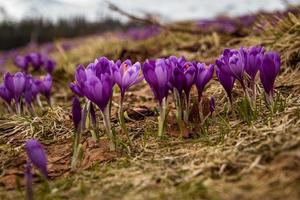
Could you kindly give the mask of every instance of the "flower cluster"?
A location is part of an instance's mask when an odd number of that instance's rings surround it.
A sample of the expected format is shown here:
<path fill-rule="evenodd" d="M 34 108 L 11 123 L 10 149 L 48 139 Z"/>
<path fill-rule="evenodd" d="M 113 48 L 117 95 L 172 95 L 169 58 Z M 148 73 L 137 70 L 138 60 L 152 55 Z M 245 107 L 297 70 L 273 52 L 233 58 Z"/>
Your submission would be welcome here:
<path fill-rule="evenodd" d="M 195 84 L 198 91 L 200 106 L 202 93 L 204 89 L 208 82 L 212 79 L 214 70 L 214 65 L 210 65 L 209 67 L 202 63 L 188 61 L 183 57 L 178 58 L 174 56 L 170 56 L 170 57 L 166 59 L 148 60 L 144 63 L 143 68 L 143 72 L 146 80 L 150 86 L 156 99 L 158 100 L 160 113 L 158 135 L 161 136 L 164 130 L 164 124 L 166 119 L 167 111 L 167 107 L 166 103 L 168 95 L 170 91 L 173 93 L 175 104 L 177 111 L 177 119 L 181 132 L 184 125 L 183 120 L 187 125 L 189 120 L 190 98 L 190 92 L 193 85 Z"/>
<path fill-rule="evenodd" d="M 56 64 L 55 61 L 54 61 L 48 57 L 39 53 L 33 52 L 24 56 L 20 55 L 16 56 L 14 60 L 14 64 L 23 71 L 26 72 L 28 72 L 30 65 L 36 71 L 40 70 L 42 67 L 46 72 L 51 74 L 55 68 Z"/>
<path fill-rule="evenodd" d="M 73 101 L 73 116 L 75 127 L 78 127 L 80 123 L 81 130 L 84 129 L 85 122 L 89 112 L 93 122 L 95 119 L 92 109 L 94 103 L 100 109 L 107 134 L 110 139 L 110 148 L 115 150 L 114 137 L 111 129 L 110 118 L 110 113 L 111 107 L 109 103 L 111 99 L 114 85 L 117 84 L 121 90 L 119 109 L 119 118 L 120 124 L 124 132 L 127 132 L 124 121 L 123 110 L 123 104 L 125 93 L 129 88 L 143 79 L 140 75 L 141 67 L 140 63 L 132 64 L 130 60 L 127 60 L 122 63 L 121 61 L 114 62 L 104 57 L 102 57 L 87 65 L 86 69 L 82 64 L 78 66 L 76 71 L 74 83 L 70 83 L 70 87 L 74 93 L 81 97 L 84 97 L 86 101 L 86 105 L 84 106 L 83 111 L 79 112 L 80 108 L 77 100 Z M 82 117 L 77 116 L 80 112 Z"/>
<path fill-rule="evenodd" d="M 266 95 L 266 99 L 268 103 L 272 104 L 274 91 L 274 83 L 276 78 L 279 73 L 280 69 L 280 57 L 278 53 L 274 52 L 266 52 L 263 47 L 258 47 L 254 46 L 249 48 L 242 48 L 238 50 L 232 49 L 225 49 L 223 53 L 220 57 L 216 62 L 217 68 L 217 76 L 220 82 L 224 88 L 226 92 L 231 103 L 232 103 L 232 95 L 231 95 L 235 80 L 239 82 L 243 89 L 248 100 L 254 105 L 256 98 L 256 76 L 259 71 L 259 73 L 261 82 L 265 91 Z M 247 85 L 251 85 L 250 86 L 252 97 L 251 101 Z"/>
<path fill-rule="evenodd" d="M 0 86 L 0 97 L 7 103 L 9 110 L 14 102 L 16 108 L 16 112 L 20 114 L 22 111 L 22 105 L 26 105 L 30 111 L 33 109 L 32 104 L 35 99 L 39 100 L 38 95 L 41 94 L 45 96 L 50 105 L 50 99 L 52 83 L 52 76 L 49 74 L 39 79 L 34 79 L 31 75 L 20 72 L 14 73 L 16 74 L 7 73 L 4 75 L 3 82 Z"/>

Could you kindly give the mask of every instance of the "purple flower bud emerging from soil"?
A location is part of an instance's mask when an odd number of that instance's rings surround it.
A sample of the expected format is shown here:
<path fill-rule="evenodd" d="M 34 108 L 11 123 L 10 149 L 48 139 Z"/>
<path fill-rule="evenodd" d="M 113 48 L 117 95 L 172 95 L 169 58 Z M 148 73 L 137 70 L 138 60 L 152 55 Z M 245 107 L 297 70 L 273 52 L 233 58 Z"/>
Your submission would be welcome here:
<path fill-rule="evenodd" d="M 13 97 L 11 93 L 4 85 L 3 83 L 1 86 L 0 84 L 0 96 L 3 100 L 9 104 L 10 104 Z"/>
<path fill-rule="evenodd" d="M 48 177 L 47 166 L 47 161 L 46 154 L 42 146 L 37 140 L 31 139 L 26 141 L 25 147 L 27 154 L 28 157 L 31 162 L 39 170 L 43 176 L 47 178 Z"/>
<path fill-rule="evenodd" d="M 199 63 L 197 65 L 197 72 L 196 81 L 195 81 L 198 92 L 198 97 L 200 101 L 202 94 L 202 93 L 204 89 L 208 82 L 212 79 L 214 71 L 214 65 L 209 65 L 208 69 L 205 64 Z"/>
<path fill-rule="evenodd" d="M 212 97 L 211 96 L 209 104 L 210 111 L 212 114 L 215 110 L 215 99 L 216 98 Z"/>
<path fill-rule="evenodd" d="M 132 86 L 142 81 L 144 76 L 140 75 L 141 70 L 141 66 L 139 62 L 136 63 L 132 65 L 131 61 L 129 60 L 127 60 L 122 63 L 123 64 L 117 65 L 113 65 L 112 71 L 113 73 L 114 80 L 119 87 L 121 91 L 121 96 L 123 97 L 125 93 L 126 90 Z"/>
<path fill-rule="evenodd" d="M 81 122 L 82 112 L 80 101 L 79 102 L 78 98 L 74 97 L 73 99 L 72 108 L 72 117 L 75 129 L 78 130 L 80 122 Z"/>
<path fill-rule="evenodd" d="M 274 84 L 276 78 L 280 71 L 280 57 L 278 53 L 276 52 L 269 52 L 265 54 L 262 61 L 262 64 L 259 69 L 260 73 L 260 78 L 265 91 L 268 96 L 271 97 L 273 96 Z"/>
<path fill-rule="evenodd" d="M 147 60 L 143 65 L 143 72 L 145 79 L 148 83 L 150 86 L 155 97 L 159 102 L 159 104 L 161 104 L 163 99 L 167 98 L 169 90 L 169 83 L 171 76 L 171 67 L 166 63 L 165 59 L 159 59 L 155 61 L 153 60 Z"/>
<path fill-rule="evenodd" d="M 17 72 L 16 74 L 12 75 L 10 73 L 6 73 L 4 76 L 4 84 L 6 88 L 7 88 L 14 98 L 17 104 L 18 103 L 20 102 L 21 95 L 22 96 L 25 89 L 26 82 L 26 78 L 25 74 L 21 72 Z"/>
<path fill-rule="evenodd" d="M 16 58 L 15 56 L 14 63 L 18 68 L 22 69 L 22 71 L 27 72 L 28 70 L 29 65 L 29 61 L 30 61 L 28 56 L 17 56 Z"/>
<path fill-rule="evenodd" d="M 262 60 L 265 50 L 263 47 L 258 47 L 254 46 L 247 49 L 248 48 L 242 48 L 245 58 L 245 70 L 246 72 L 250 77 L 253 82 L 255 81 L 255 77 L 262 63 Z"/>

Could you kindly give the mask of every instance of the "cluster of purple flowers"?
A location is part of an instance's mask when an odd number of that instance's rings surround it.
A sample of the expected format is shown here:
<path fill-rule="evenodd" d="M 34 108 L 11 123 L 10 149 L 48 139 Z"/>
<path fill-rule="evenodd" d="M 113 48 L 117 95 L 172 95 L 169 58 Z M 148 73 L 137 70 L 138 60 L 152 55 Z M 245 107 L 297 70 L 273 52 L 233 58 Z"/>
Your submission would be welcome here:
<path fill-rule="evenodd" d="M 214 71 L 214 65 L 210 65 L 208 68 L 204 63 L 199 63 L 195 61 L 192 62 L 188 61 L 183 57 L 178 58 L 174 56 L 169 56 L 171 57 L 165 59 L 149 60 L 146 61 L 143 66 L 143 72 L 146 80 L 150 86 L 156 99 L 158 100 L 160 113 L 158 135 L 160 136 L 163 134 L 167 111 L 167 107 L 166 103 L 168 95 L 171 91 L 173 93 L 173 97 L 177 111 L 177 120 L 180 128 L 182 131 L 183 121 L 187 124 L 189 120 L 190 100 L 190 92 L 194 84 L 196 85 L 198 92 L 200 105 L 203 91 L 208 82 L 212 79 Z"/>
<path fill-rule="evenodd" d="M 49 74 L 39 79 L 34 79 L 30 74 L 26 74 L 22 72 L 18 72 L 14 74 L 6 73 L 3 78 L 3 82 L 0 86 L 0 96 L 7 104 L 9 109 L 11 108 L 13 101 L 15 105 L 17 114 L 20 114 L 22 110 L 22 105 L 25 103 L 28 107 L 28 109 L 32 110 L 32 104 L 35 99 L 39 99 L 37 95 L 41 94 L 45 96 L 50 105 L 50 99 L 52 83 L 52 76 Z"/>
<path fill-rule="evenodd" d="M 123 62 L 119 61 L 115 62 L 102 57 L 87 65 L 86 69 L 83 65 L 78 65 L 75 76 L 75 82 L 70 84 L 70 87 L 74 93 L 81 97 L 85 97 L 86 103 L 82 111 L 80 105 L 76 99 L 73 103 L 73 113 L 81 113 L 81 117 L 73 115 L 74 122 L 75 126 L 80 126 L 82 131 L 84 127 L 85 121 L 88 113 L 93 114 L 91 111 L 93 103 L 100 109 L 107 134 L 110 139 L 110 148 L 115 150 L 114 137 L 111 129 L 110 118 L 110 102 L 113 92 L 114 85 L 117 84 L 121 92 L 120 98 L 119 113 L 120 124 L 124 132 L 127 131 L 124 123 L 123 108 L 123 104 L 125 92 L 132 86 L 143 80 L 141 73 L 141 66 L 138 62 L 133 64 L 129 59 Z M 91 116 L 92 121 L 94 121 L 96 117 Z"/>
<path fill-rule="evenodd" d="M 264 48 L 258 46 L 254 46 L 249 48 L 242 48 L 238 50 L 232 49 L 225 49 L 223 53 L 220 57 L 216 62 L 217 68 L 217 76 L 220 82 L 226 91 L 230 101 L 232 104 L 232 95 L 231 95 L 235 80 L 237 80 L 241 85 L 247 97 L 250 102 L 255 103 L 256 97 L 256 76 L 259 71 L 260 79 L 266 94 L 266 98 L 267 102 L 271 104 L 273 100 L 274 90 L 274 83 L 276 78 L 280 71 L 280 55 L 276 52 L 266 52 Z M 250 89 L 252 94 L 252 100 L 250 100 L 249 91 L 248 85 L 250 85 Z"/>
<path fill-rule="evenodd" d="M 30 66 L 32 66 L 33 70 L 38 71 L 39 69 L 40 71 L 42 67 L 46 72 L 51 74 L 55 68 L 56 64 L 55 61 L 54 61 L 47 56 L 36 52 L 33 52 L 23 56 L 21 55 L 16 56 L 14 60 L 14 64 L 23 71 L 26 72 L 28 72 Z"/>

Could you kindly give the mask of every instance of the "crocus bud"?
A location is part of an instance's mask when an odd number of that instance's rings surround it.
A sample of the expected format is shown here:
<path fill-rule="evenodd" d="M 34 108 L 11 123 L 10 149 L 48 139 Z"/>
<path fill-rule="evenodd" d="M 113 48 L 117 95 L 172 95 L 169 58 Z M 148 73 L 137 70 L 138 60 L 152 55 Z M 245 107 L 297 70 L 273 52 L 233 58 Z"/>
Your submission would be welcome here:
<path fill-rule="evenodd" d="M 235 80 L 235 78 L 229 74 L 227 74 L 227 73 L 223 71 L 218 68 L 217 68 L 216 72 L 218 79 L 220 83 L 223 87 L 224 88 L 231 103 L 232 103 L 232 92 Z"/>
<path fill-rule="evenodd" d="M 45 58 L 43 62 L 44 69 L 49 73 L 52 74 L 52 73 L 55 68 L 56 64 L 53 60 L 46 58 Z"/>
<path fill-rule="evenodd" d="M 22 56 L 18 55 L 20 56 L 15 57 L 14 62 L 15 65 L 19 68 L 25 72 L 29 71 L 28 70 L 29 64 L 29 60 L 28 56 Z"/>
<path fill-rule="evenodd" d="M 48 177 L 47 166 L 47 161 L 46 154 L 42 146 L 38 141 L 33 139 L 30 139 L 26 141 L 25 147 L 27 154 L 28 157 L 32 164 L 40 171 L 42 175 L 46 178 Z"/>
<path fill-rule="evenodd" d="M 80 102 L 77 97 L 75 97 L 73 98 L 72 109 L 72 117 L 75 129 L 78 130 L 80 122 L 81 122 L 82 111 Z"/>
<path fill-rule="evenodd" d="M 51 93 L 52 83 L 52 76 L 49 74 L 45 75 L 47 76 L 42 77 L 42 78 L 39 83 L 40 90 L 42 94 L 46 97 L 49 102 L 50 100 Z"/>
<path fill-rule="evenodd" d="M 155 97 L 159 102 L 159 104 L 162 104 L 162 100 L 168 96 L 169 88 L 170 90 L 169 83 L 171 76 L 171 67 L 166 63 L 165 59 L 159 59 L 155 61 L 150 60 L 147 60 L 143 65 L 143 72 L 145 79 L 151 88 L 152 91 Z"/>
<path fill-rule="evenodd" d="M 16 74 L 12 75 L 10 73 L 6 73 L 4 76 L 4 84 L 5 86 L 9 91 L 12 95 L 14 97 L 15 101 L 19 103 L 21 96 L 22 96 L 25 89 L 26 82 L 26 78 L 25 74 L 21 72 L 17 72 Z"/>
<path fill-rule="evenodd" d="M 197 72 L 196 81 L 195 81 L 198 92 L 199 100 L 201 99 L 202 93 L 207 83 L 212 79 L 214 71 L 214 65 L 209 65 L 208 69 L 205 64 L 199 63 L 197 65 Z"/>
<path fill-rule="evenodd" d="M 259 69 L 260 73 L 260 78 L 265 91 L 268 96 L 271 97 L 273 96 L 274 84 L 276 78 L 280 71 L 280 57 L 278 53 L 276 52 L 269 52 L 265 54 L 262 61 L 262 64 Z"/>

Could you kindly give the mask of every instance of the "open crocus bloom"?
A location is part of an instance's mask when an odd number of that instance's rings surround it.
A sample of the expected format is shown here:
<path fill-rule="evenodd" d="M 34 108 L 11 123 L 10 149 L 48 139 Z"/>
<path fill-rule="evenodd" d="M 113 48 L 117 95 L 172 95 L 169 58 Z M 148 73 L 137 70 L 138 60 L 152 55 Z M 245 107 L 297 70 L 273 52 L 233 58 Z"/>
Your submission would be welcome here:
<path fill-rule="evenodd" d="M 118 63 L 114 65 L 113 66 L 112 71 L 114 79 L 114 80 L 119 87 L 121 91 L 121 96 L 123 97 L 125 93 L 126 90 L 132 86 L 142 81 L 143 79 L 143 77 L 140 72 L 141 72 L 141 66 L 139 62 L 134 63 L 133 66 L 130 60 L 127 60 L 120 64 Z"/>

